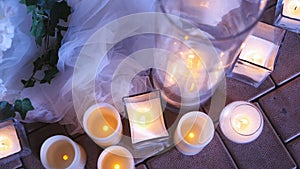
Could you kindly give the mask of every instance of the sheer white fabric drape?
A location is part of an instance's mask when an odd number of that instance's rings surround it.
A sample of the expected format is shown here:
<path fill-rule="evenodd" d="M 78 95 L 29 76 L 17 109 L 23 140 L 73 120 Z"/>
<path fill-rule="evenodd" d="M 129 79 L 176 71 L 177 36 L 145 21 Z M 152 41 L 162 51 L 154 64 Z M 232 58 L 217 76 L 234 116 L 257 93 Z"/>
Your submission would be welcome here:
<path fill-rule="evenodd" d="M 25 5 L 19 4 L 17 0 L 10 0 L 6 2 L 11 3 L 15 10 L 15 16 L 12 17 L 12 23 L 15 27 L 15 32 L 11 48 L 3 53 L 3 59 L 0 65 L 0 76 L 7 90 L 6 95 L 4 99 L 12 101 L 17 98 L 21 98 L 28 97 L 32 100 L 35 110 L 28 112 L 25 122 L 55 122 L 60 121 L 60 123 L 65 124 L 71 128 L 71 135 L 82 131 L 81 125 L 78 122 L 72 99 L 72 80 L 74 67 L 78 56 L 83 46 L 88 45 L 86 42 L 96 31 L 108 23 L 118 18 L 135 13 L 144 12 L 151 12 L 155 10 L 155 4 L 154 0 L 128 0 L 124 1 L 120 0 L 68 0 L 68 4 L 71 6 L 72 10 L 69 23 L 69 29 L 64 35 L 63 44 L 59 52 L 59 58 L 58 67 L 60 72 L 56 78 L 52 81 L 50 85 L 46 84 L 38 84 L 33 88 L 22 89 L 21 79 L 28 79 L 32 71 L 32 61 L 42 52 L 42 48 L 37 48 L 33 39 L 29 34 L 31 22 L 31 16 L 27 15 Z M 107 57 L 104 63 L 100 65 L 96 79 L 97 100 L 99 102 L 104 101 L 112 104 L 110 89 L 111 77 L 115 67 L 126 55 L 119 52 L 115 52 L 113 57 Z M 144 87 L 140 87 L 136 85 L 136 92 L 145 90 Z M 146 81 L 146 77 L 141 76 L 141 80 Z M 114 37 L 114 33 L 107 30 L 107 33 L 111 33 Z M 132 42 L 132 45 L 141 45 L 137 43 Z M 82 103 L 89 104 L 82 100 Z"/>

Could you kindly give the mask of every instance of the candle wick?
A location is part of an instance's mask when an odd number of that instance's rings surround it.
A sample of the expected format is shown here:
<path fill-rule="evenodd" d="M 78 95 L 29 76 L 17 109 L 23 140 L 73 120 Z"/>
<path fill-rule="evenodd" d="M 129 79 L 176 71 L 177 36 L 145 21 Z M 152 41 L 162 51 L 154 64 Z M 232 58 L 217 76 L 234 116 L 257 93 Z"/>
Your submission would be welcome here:
<path fill-rule="evenodd" d="M 295 6 L 294 10 L 297 10 L 298 6 Z"/>

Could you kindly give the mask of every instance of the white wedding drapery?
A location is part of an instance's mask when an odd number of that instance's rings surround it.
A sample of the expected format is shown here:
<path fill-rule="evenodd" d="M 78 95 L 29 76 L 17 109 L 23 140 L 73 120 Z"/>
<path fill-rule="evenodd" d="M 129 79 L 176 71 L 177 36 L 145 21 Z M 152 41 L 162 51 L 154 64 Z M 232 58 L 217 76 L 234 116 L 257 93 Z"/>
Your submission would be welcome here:
<path fill-rule="evenodd" d="M 87 41 L 95 32 L 107 24 L 121 17 L 136 13 L 150 12 L 155 10 L 155 0 L 131 0 L 127 1 L 115 0 L 91 0 L 87 1 L 83 0 L 67 0 L 72 9 L 72 13 L 69 19 L 69 29 L 64 35 L 63 44 L 59 52 L 59 60 L 58 67 L 60 72 L 54 80 L 50 84 L 36 84 L 35 87 L 22 90 L 21 79 L 28 79 L 32 71 L 33 66 L 32 61 L 42 53 L 42 48 L 37 48 L 33 39 L 29 34 L 31 22 L 31 16 L 26 14 L 26 9 L 25 5 L 19 4 L 17 0 L 7 0 L 15 10 L 15 14 L 11 20 L 15 28 L 15 32 L 11 48 L 4 52 L 3 59 L 0 65 L 0 76 L 7 91 L 4 99 L 11 101 L 15 99 L 29 97 L 34 105 L 35 109 L 27 113 L 27 116 L 24 122 L 57 122 L 57 121 L 70 127 L 72 135 L 83 131 L 79 122 L 78 124 L 77 114 L 82 113 L 78 116 L 81 117 L 84 109 L 80 111 L 75 110 L 74 107 L 72 92 L 73 72 L 79 54 L 83 46 L 90 45 Z M 134 39 L 121 44 L 107 55 L 105 62 L 100 65 L 98 71 L 95 81 L 97 94 L 96 98 L 98 102 L 105 102 L 113 104 L 110 91 L 111 86 L 112 74 L 115 68 L 126 56 L 126 51 L 121 47 L 128 49 L 129 45 L 138 48 L 143 45 Z M 147 77 L 142 75 L 140 79 L 136 80 L 137 85 L 133 85 L 135 92 L 144 91 Z M 91 104 L 88 100 L 81 100 L 83 108 Z M 112 37 L 116 35 L 108 30 L 107 33 L 111 33 Z M 120 31 L 124 28 L 120 27 Z"/>

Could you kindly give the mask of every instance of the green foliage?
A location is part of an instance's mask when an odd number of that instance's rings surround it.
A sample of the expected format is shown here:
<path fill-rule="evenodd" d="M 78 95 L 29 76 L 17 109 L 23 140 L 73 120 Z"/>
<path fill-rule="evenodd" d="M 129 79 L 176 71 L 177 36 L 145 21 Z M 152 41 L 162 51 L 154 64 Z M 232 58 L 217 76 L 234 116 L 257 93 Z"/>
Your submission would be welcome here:
<path fill-rule="evenodd" d="M 33 63 L 34 67 L 32 74 L 27 80 L 22 79 L 21 81 L 25 88 L 34 87 L 36 82 L 40 82 L 41 84 L 46 83 L 50 84 L 52 80 L 59 72 L 57 68 L 58 56 L 58 51 L 61 45 L 61 42 L 63 38 L 62 31 L 66 31 L 68 27 L 60 26 L 60 20 L 67 22 L 69 16 L 71 12 L 70 8 L 65 1 L 58 2 L 55 0 L 20 0 L 20 3 L 27 5 L 27 13 L 32 13 L 32 23 L 30 31 L 30 34 L 35 37 L 35 41 L 38 46 L 42 46 L 44 44 L 45 49 L 45 53 L 41 56 L 36 59 Z M 39 71 L 43 71 L 44 75 L 43 79 L 36 79 L 35 74 Z M 55 37 L 55 45 L 49 48 L 49 37 Z"/>
<path fill-rule="evenodd" d="M 33 64 L 34 67 L 31 75 L 28 80 L 21 79 L 24 88 L 33 87 L 36 82 L 44 83 L 48 83 L 50 84 L 52 80 L 57 74 L 59 72 L 57 68 L 58 56 L 58 51 L 61 46 L 61 42 L 63 38 L 62 31 L 66 31 L 67 27 L 59 25 L 61 19 L 66 22 L 71 12 L 71 9 L 64 0 L 59 2 L 55 0 L 20 0 L 19 2 L 27 6 L 27 13 L 32 15 L 32 23 L 30 33 L 35 39 L 35 41 L 38 47 L 45 47 L 44 52 L 41 56 L 37 57 Z M 19 113 L 22 119 L 25 119 L 27 112 L 34 109 L 31 102 L 29 98 L 23 99 L 16 99 L 13 105 L 6 101 L 0 101 L 0 121 L 11 117 L 15 117 L 17 112 Z M 44 73 L 44 77 L 41 80 L 36 78 L 35 76 L 38 71 L 42 71 Z M 53 37 L 55 43 L 50 48 L 49 43 L 49 37 Z"/>
<path fill-rule="evenodd" d="M 19 113 L 22 119 L 25 119 L 27 112 L 34 109 L 30 100 L 28 99 L 30 98 L 26 98 L 22 100 L 16 100 L 14 103 L 14 105 L 11 104 L 6 101 L 1 101 L 0 104 L 0 120 L 3 120 L 11 117 L 15 117 L 16 115 L 15 111 L 16 112 L 20 112 Z"/>

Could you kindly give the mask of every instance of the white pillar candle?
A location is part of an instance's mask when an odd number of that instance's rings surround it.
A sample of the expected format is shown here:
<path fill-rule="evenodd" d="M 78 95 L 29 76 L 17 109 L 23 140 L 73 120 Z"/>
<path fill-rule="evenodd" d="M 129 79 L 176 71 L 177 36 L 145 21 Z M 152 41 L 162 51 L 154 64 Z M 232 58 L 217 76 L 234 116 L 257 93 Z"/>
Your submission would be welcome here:
<path fill-rule="evenodd" d="M 49 138 L 42 144 L 40 152 L 40 158 L 42 163 L 45 168 L 50 169 L 64 168 L 69 169 L 83 169 L 86 163 L 86 154 L 84 149 L 78 144 L 73 141 L 69 138 L 65 136 L 61 135 L 57 135 Z"/>
<path fill-rule="evenodd" d="M 100 154 L 97 164 L 98 169 L 134 169 L 134 162 L 132 154 L 125 148 L 120 146 L 111 146 L 107 148 Z"/>
<path fill-rule="evenodd" d="M 83 119 L 83 123 L 84 129 L 85 131 L 92 140 L 97 144 L 102 147 L 106 147 L 112 145 L 118 144 L 120 142 L 122 134 L 122 126 L 121 119 L 119 113 L 112 105 L 105 103 L 100 103 L 102 104 L 97 104 L 90 107 L 85 113 Z"/>
<path fill-rule="evenodd" d="M 248 102 L 242 101 L 237 101 L 231 103 L 224 108 L 221 113 L 220 118 L 220 127 L 225 136 L 232 141 L 238 143 L 247 143 L 253 141 L 261 134 L 263 127 L 263 119 L 261 113 L 257 107 L 256 107 L 252 104 Z"/>
<path fill-rule="evenodd" d="M 243 48 L 239 57 L 239 59 L 242 59 L 256 64 L 262 66 L 266 66 L 266 65 L 268 62 L 268 60 L 272 54 L 273 50 L 278 48 L 278 46 L 271 42 L 255 36 L 252 35 L 251 34 L 243 44 L 242 46 Z"/>
<path fill-rule="evenodd" d="M 176 129 L 174 136 L 174 143 L 177 149 L 182 153 L 186 155 L 194 155 L 198 153 L 212 140 L 214 135 L 214 131 L 215 131 L 213 122 L 209 116 L 202 112 L 197 111 L 193 111 L 186 114 L 181 118 Z"/>
<path fill-rule="evenodd" d="M 0 159 L 4 158 L 13 154 L 20 152 L 21 150 L 20 142 L 19 141 L 14 124 L 10 124 L 10 125 L 4 127 L 0 129 Z"/>
<path fill-rule="evenodd" d="M 293 18 L 298 19 L 300 19 L 300 0 L 284 0 L 283 11 L 283 15 Z"/>

